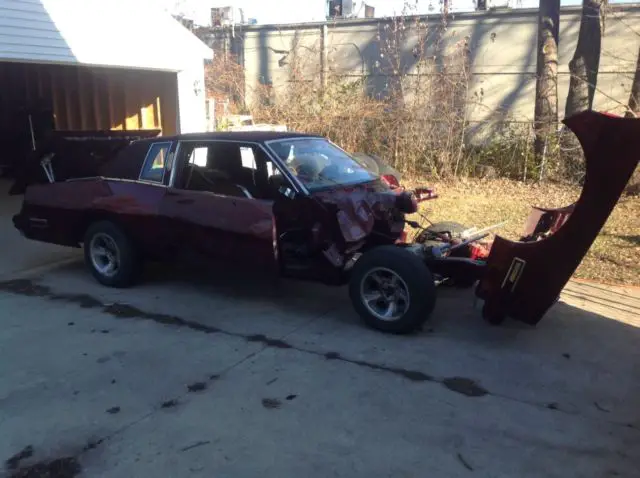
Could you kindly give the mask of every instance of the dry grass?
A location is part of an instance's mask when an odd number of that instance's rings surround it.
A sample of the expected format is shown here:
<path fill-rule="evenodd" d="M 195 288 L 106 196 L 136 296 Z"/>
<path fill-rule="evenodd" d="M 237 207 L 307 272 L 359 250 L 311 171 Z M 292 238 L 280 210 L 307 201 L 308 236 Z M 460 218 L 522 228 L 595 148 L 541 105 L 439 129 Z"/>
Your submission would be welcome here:
<path fill-rule="evenodd" d="M 522 231 L 531 206 L 558 207 L 570 204 L 578 197 L 580 190 L 569 186 L 548 183 L 540 185 L 529 184 L 501 179 L 499 180 L 464 180 L 448 183 L 424 183 L 435 186 L 440 198 L 423 203 L 422 212 L 432 221 L 454 220 L 470 226 L 482 227 L 508 220 L 508 224 L 498 233 L 510 239 L 517 239 Z M 574 277 L 609 283 L 640 285 L 640 196 L 622 198 L 577 271 Z"/>

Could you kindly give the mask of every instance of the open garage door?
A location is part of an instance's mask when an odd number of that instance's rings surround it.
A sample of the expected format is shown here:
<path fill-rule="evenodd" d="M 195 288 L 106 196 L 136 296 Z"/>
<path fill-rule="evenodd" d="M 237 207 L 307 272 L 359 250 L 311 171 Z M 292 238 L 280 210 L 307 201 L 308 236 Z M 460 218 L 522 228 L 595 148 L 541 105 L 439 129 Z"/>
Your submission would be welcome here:
<path fill-rule="evenodd" d="M 31 150 L 53 130 L 125 130 L 158 129 L 165 134 L 175 134 L 177 130 L 177 74 L 170 72 L 81 66 L 0 62 L 0 91 L 12 93 L 0 95 L 0 140 L 4 146 L 0 159 L 0 165 L 6 172 L 18 167 Z"/>

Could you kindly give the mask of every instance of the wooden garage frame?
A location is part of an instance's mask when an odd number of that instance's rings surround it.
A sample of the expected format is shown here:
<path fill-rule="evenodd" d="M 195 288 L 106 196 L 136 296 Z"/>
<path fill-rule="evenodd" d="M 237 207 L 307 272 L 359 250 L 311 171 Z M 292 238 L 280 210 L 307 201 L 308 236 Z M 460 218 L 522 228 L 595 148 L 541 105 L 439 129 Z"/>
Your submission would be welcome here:
<path fill-rule="evenodd" d="M 14 110 L 16 105 L 25 105 L 36 101 L 47 104 L 52 109 L 57 130 L 122 130 L 159 129 L 165 134 L 175 134 L 178 128 L 177 121 L 178 102 L 176 93 L 177 78 L 175 73 L 159 71 L 126 69 L 109 67 L 93 67 L 81 65 L 63 65 L 32 63 L 0 62 L 0 112 Z M 10 117 L 0 118 L 0 128 L 3 122 L 11 121 Z"/>

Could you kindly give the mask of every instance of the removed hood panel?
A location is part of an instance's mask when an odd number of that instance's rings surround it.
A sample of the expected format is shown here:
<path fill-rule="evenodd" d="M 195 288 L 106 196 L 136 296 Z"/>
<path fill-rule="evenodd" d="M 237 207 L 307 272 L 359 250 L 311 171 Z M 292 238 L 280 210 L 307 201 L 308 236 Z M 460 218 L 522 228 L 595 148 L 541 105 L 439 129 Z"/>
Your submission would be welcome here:
<path fill-rule="evenodd" d="M 493 314 L 511 317 L 532 325 L 537 323 L 555 302 L 591 246 L 613 210 L 638 164 L 640 157 L 640 119 L 626 119 L 587 110 L 563 121 L 575 133 L 584 150 L 586 162 L 586 179 L 580 198 L 572 207 L 571 214 L 555 233 L 546 238 L 533 242 L 514 242 L 497 236 L 492 246 L 485 273 L 476 290 L 477 295 L 485 300 L 485 305 Z"/>

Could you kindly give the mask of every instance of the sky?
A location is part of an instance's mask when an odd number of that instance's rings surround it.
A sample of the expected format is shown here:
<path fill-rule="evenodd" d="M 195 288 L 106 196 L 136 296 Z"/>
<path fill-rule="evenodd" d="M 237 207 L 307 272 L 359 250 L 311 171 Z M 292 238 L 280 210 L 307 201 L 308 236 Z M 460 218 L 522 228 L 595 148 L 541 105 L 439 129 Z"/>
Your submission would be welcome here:
<path fill-rule="evenodd" d="M 321 21 L 325 19 L 325 0 L 147 0 L 158 4 L 172 13 L 181 13 L 201 24 L 209 24 L 210 8 L 215 7 L 234 6 L 243 9 L 246 18 L 255 18 L 259 24 L 289 23 L 302 22 Z M 375 7 L 377 16 L 389 16 L 402 13 L 405 3 L 411 4 L 411 13 L 416 14 L 440 10 L 440 0 L 364 0 L 367 4 Z M 471 11 L 475 9 L 474 0 L 450 0 L 451 11 Z M 533 8 L 538 7 L 538 0 L 509 0 L 512 7 Z M 582 0 L 561 0 L 562 5 L 580 5 Z M 353 0 L 357 7 L 361 4 L 362 0 Z"/>

